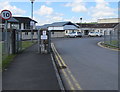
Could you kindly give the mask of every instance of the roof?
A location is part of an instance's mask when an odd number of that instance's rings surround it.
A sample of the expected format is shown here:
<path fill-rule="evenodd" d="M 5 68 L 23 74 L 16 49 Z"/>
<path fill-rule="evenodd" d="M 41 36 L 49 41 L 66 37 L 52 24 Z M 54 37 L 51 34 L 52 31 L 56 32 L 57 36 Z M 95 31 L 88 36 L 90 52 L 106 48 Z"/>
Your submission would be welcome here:
<path fill-rule="evenodd" d="M 77 29 L 76 27 L 80 27 L 77 25 L 69 21 L 66 21 L 66 22 L 55 22 L 51 24 L 46 24 L 41 26 L 38 26 L 36 27 L 37 29 L 47 29 L 48 27 L 62 27 L 62 26 L 66 26 L 65 28 L 67 29 L 69 29 L 69 27 L 71 26 L 71 29 Z M 70 25 L 70 26 L 68 27 L 68 26 L 65 25 Z M 72 25 L 72 26 L 71 25 Z M 74 26 L 73 26 L 74 25 Z"/>
<path fill-rule="evenodd" d="M 21 23 L 25 22 L 23 23 L 29 23 L 31 21 L 35 21 L 33 22 L 37 23 L 37 21 L 30 19 L 32 18 L 26 17 L 12 17 L 16 19 Z"/>
<path fill-rule="evenodd" d="M 7 21 L 10 23 L 18 23 L 19 21 L 12 17 Z M 2 23 L 5 23 L 5 20 L 2 19 Z"/>
<path fill-rule="evenodd" d="M 37 29 L 46 29 L 52 24 L 47 24 L 40 26 L 36 26 Z"/>
<path fill-rule="evenodd" d="M 77 30 L 79 28 L 73 25 L 65 25 L 64 28 L 64 30 Z"/>
<path fill-rule="evenodd" d="M 70 24 L 72 24 L 72 23 L 68 21 L 69 22 L 55 22 L 50 25 L 52 27 L 58 27 Z"/>
<path fill-rule="evenodd" d="M 113 28 L 119 24 L 120 23 L 102 23 L 90 24 L 84 23 L 86 24 L 77 23 L 78 26 L 79 24 L 80 28 L 82 25 L 82 28 Z"/>

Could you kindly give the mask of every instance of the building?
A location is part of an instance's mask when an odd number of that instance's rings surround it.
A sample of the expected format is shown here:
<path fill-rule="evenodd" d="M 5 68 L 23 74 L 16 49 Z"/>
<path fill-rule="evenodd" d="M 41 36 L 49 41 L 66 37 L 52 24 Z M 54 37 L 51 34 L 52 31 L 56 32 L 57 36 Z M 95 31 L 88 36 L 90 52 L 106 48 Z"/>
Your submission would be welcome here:
<path fill-rule="evenodd" d="M 30 19 L 32 18 L 26 17 L 14 17 L 10 18 L 7 22 L 8 26 L 7 24 L 8 27 L 6 28 L 11 29 L 21 30 L 22 32 L 22 38 L 23 40 L 27 39 L 31 39 L 31 30 L 33 30 L 32 35 L 33 35 L 33 39 L 36 39 L 37 37 L 37 32 L 36 28 L 35 30 L 37 21 Z M 5 20 L 2 19 L 2 24 L 0 24 L 0 28 L 4 28 L 5 26 Z M 3 33 L 4 35 L 4 32 Z"/>
<path fill-rule="evenodd" d="M 103 35 L 104 35 L 104 31 L 108 32 L 107 33 L 108 36 L 110 33 L 110 31 L 115 31 L 116 26 L 120 23 L 101 23 L 89 24 L 87 23 L 83 24 L 85 23 L 80 24 L 82 23 L 77 23 L 78 26 L 79 24 L 79 26 L 82 31 L 83 35 L 88 35 L 89 32 L 99 32 Z"/>
<path fill-rule="evenodd" d="M 98 19 L 98 21 L 96 22 L 101 23 L 119 23 L 120 22 L 120 18 L 108 18 L 104 19 Z"/>
<path fill-rule="evenodd" d="M 8 21 L 7 19 L 7 28 L 19 29 L 18 28 L 19 21 L 12 17 L 12 19 L 11 17 Z M 5 26 L 5 20 L 1 19 L 2 21 L 0 25 L 0 28 L 4 28 Z"/>
<path fill-rule="evenodd" d="M 32 18 L 26 17 L 12 17 L 19 21 L 18 28 L 18 29 L 22 31 L 22 39 L 25 40 L 31 39 L 31 32 L 32 30 L 30 29 L 33 29 L 32 36 L 33 34 L 33 39 L 37 39 L 37 32 L 36 28 L 35 30 L 37 21 L 30 19 Z"/>
<path fill-rule="evenodd" d="M 51 31 L 51 37 L 64 37 L 66 33 L 78 31 L 80 31 L 79 28 L 79 26 L 73 23 L 68 21 L 69 22 L 57 22 L 50 24 L 46 24 L 42 26 L 37 27 L 38 29 L 43 30 L 47 30 Z"/>

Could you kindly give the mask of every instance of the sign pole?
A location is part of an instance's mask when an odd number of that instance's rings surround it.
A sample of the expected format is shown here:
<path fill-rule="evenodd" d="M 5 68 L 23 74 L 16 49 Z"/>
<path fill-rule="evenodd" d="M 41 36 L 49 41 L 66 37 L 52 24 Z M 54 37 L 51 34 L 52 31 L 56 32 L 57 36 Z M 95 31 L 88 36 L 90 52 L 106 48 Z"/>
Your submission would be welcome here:
<path fill-rule="evenodd" d="M 7 26 L 7 20 L 5 20 L 5 35 L 6 39 L 5 37 L 6 43 L 6 52 L 8 55 L 8 32 L 7 28 L 8 24 Z"/>

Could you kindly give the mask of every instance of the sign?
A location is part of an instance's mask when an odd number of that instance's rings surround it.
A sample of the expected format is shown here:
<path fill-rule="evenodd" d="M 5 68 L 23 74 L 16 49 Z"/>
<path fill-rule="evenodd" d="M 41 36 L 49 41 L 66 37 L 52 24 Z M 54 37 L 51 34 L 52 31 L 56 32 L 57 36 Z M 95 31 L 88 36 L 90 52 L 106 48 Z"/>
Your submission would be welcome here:
<path fill-rule="evenodd" d="M 48 36 L 46 35 L 41 35 L 41 39 L 45 39 L 44 40 L 48 38 Z"/>
<path fill-rule="evenodd" d="M 8 20 L 12 17 L 12 13 L 8 10 L 3 10 L 0 15 L 2 18 L 2 19 L 7 20 Z"/>
<path fill-rule="evenodd" d="M 46 31 L 43 31 L 43 35 L 46 35 Z"/>

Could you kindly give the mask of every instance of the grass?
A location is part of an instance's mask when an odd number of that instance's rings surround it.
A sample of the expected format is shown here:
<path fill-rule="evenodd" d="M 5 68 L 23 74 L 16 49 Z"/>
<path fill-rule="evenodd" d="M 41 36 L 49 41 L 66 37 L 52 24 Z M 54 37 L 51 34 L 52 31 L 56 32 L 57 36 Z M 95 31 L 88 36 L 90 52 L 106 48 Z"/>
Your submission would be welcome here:
<path fill-rule="evenodd" d="M 1 58 L 2 62 L 2 66 L 1 64 L 2 67 L 1 70 L 4 70 L 13 60 L 17 54 L 12 55 L 14 54 L 10 55 L 9 55 L 2 60 Z M 22 51 L 23 51 L 34 44 L 36 42 L 26 41 L 22 41 L 22 49 L 23 47 Z M 1 55 L 4 56 L 2 58 L 5 56 Z"/>
<path fill-rule="evenodd" d="M 22 48 L 23 50 L 29 47 L 35 43 L 36 42 L 26 41 L 22 41 Z"/>
<path fill-rule="evenodd" d="M 113 40 L 110 42 L 111 41 L 107 41 L 104 43 L 107 47 L 107 45 L 111 47 L 118 48 L 119 48 L 118 45 L 118 41 L 117 40 Z"/>
<path fill-rule="evenodd" d="M 118 45 L 118 41 L 116 40 L 112 40 L 110 44 L 110 41 L 107 41 L 104 43 L 101 44 L 105 46 L 105 47 L 117 49 L 119 50 L 120 49 Z"/>

